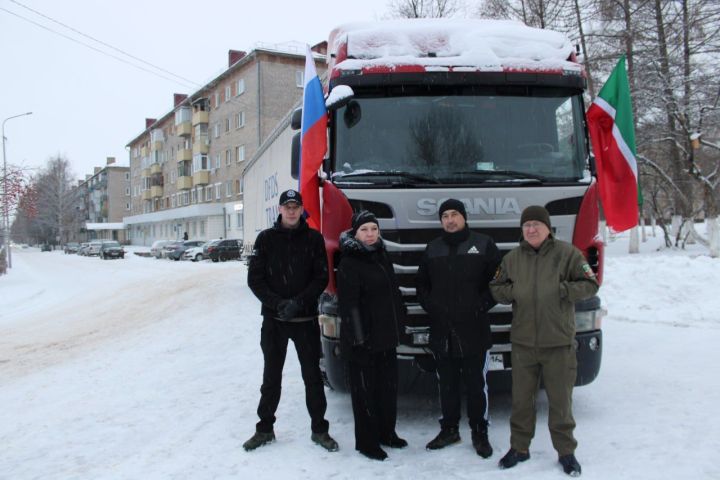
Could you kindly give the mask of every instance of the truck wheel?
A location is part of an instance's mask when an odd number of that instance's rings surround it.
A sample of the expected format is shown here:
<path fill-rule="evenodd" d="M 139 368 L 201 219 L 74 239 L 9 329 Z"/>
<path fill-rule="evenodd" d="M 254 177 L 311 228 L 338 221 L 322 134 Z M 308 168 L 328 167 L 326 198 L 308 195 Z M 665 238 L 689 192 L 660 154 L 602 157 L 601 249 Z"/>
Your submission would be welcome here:
<path fill-rule="evenodd" d="M 211 259 L 213 263 L 216 263 L 220 260 L 217 258 L 211 258 Z"/>

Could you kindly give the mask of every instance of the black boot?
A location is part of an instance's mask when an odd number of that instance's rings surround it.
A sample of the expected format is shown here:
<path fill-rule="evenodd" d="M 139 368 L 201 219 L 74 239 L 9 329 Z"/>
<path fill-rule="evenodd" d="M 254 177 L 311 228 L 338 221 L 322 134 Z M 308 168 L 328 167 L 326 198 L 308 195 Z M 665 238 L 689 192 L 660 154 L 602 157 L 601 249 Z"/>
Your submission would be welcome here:
<path fill-rule="evenodd" d="M 326 449 L 327 451 L 332 452 L 338 451 L 339 447 L 337 442 L 330 436 L 328 432 L 324 432 L 320 433 L 312 433 L 311 440 L 315 443 Z"/>
<path fill-rule="evenodd" d="M 581 474 L 581 467 L 574 455 L 575 454 L 567 454 L 559 457 L 559 462 L 562 466 L 565 473 L 573 477 L 579 477 Z"/>
<path fill-rule="evenodd" d="M 274 432 L 262 432 L 256 431 L 254 435 L 243 444 L 243 449 L 247 451 L 251 451 L 261 446 L 271 443 L 275 440 Z"/>
<path fill-rule="evenodd" d="M 384 461 L 388 456 L 386 452 L 378 446 L 379 447 L 367 448 L 358 448 L 357 450 L 363 455 L 371 459 L 380 461 Z"/>
<path fill-rule="evenodd" d="M 488 435 L 487 426 L 484 426 L 472 431 L 472 442 L 477 454 L 483 458 L 488 458 L 492 456 L 493 450 L 489 442 Z"/>
<path fill-rule="evenodd" d="M 401 449 L 407 447 L 408 444 L 406 440 L 399 437 L 396 432 L 392 432 L 390 436 L 382 438 L 380 441 L 380 444 L 387 447 Z"/>
<path fill-rule="evenodd" d="M 527 461 L 530 457 L 529 452 L 520 452 L 514 449 L 515 448 L 511 448 L 499 462 L 499 467 L 503 469 L 511 468 L 515 466 L 520 462 Z"/>
<path fill-rule="evenodd" d="M 441 449 L 453 444 L 460 442 L 461 438 L 459 432 L 458 427 L 443 427 L 437 436 L 426 445 L 426 449 L 430 450 L 434 450 Z"/>

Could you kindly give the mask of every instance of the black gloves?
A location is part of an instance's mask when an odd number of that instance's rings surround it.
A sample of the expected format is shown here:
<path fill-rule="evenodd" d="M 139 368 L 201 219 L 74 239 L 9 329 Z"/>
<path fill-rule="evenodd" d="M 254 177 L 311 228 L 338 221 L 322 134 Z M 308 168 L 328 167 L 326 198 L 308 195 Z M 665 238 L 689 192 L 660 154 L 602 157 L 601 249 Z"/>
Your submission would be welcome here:
<path fill-rule="evenodd" d="M 278 302 L 277 313 L 277 317 L 282 321 L 287 321 L 291 320 L 296 317 L 299 312 L 300 312 L 301 308 L 297 301 L 293 299 L 285 299 Z"/>
<path fill-rule="evenodd" d="M 354 346 L 366 347 L 368 346 L 367 337 L 364 331 L 362 319 L 359 311 L 357 308 L 353 308 L 350 312 L 350 325 L 352 329 L 352 333 L 353 343 Z"/>

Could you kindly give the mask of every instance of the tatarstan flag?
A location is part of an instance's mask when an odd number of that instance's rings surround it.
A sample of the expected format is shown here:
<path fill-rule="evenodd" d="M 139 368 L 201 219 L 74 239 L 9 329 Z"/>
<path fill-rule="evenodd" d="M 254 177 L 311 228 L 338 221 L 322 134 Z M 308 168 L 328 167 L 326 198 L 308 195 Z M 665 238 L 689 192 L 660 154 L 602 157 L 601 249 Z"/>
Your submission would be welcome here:
<path fill-rule="evenodd" d="M 615 232 L 620 232 L 634 227 L 637 223 L 639 211 L 638 206 L 639 193 L 634 127 L 630 91 L 624 56 L 622 56 L 598 96 L 587 111 L 588 126 L 596 162 L 600 197 L 608 226 Z"/>

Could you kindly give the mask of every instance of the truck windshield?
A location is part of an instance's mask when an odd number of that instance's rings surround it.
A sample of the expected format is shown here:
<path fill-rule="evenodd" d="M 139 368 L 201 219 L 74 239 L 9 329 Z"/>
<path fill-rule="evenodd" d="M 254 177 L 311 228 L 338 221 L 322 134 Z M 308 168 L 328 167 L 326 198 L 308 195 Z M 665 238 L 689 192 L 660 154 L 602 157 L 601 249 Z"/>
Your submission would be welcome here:
<path fill-rule="evenodd" d="M 356 98 L 336 112 L 334 119 L 334 182 L 343 184 L 343 188 L 381 185 L 421 185 L 426 186 L 519 183 L 535 184 L 542 183 L 575 182 L 587 177 L 582 105 L 578 96 L 561 89 L 550 90 L 541 96 L 467 95 L 421 96 L 404 96 L 373 98 Z"/>

